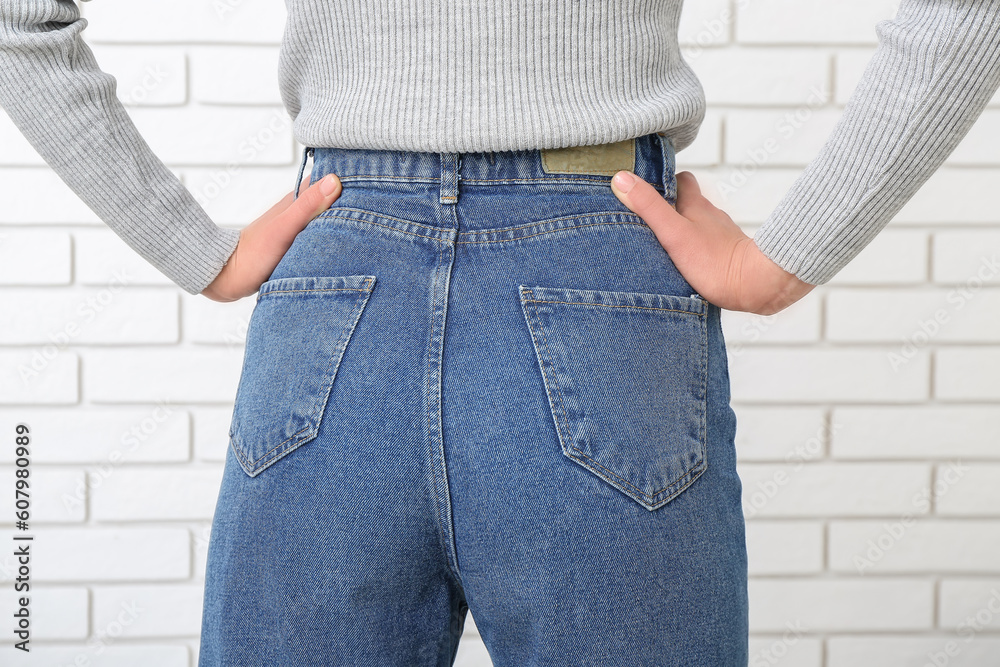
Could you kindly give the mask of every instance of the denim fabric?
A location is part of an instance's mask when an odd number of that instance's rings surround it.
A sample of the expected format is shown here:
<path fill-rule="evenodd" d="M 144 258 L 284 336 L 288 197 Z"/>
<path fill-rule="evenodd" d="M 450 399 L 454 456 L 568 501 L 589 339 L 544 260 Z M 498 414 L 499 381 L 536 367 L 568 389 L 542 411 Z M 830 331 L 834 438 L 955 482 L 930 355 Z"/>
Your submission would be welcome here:
<path fill-rule="evenodd" d="M 199 666 L 288 665 L 357 666 L 451 666 L 469 609 L 496 666 L 745 666 L 748 658 L 745 541 L 726 356 L 718 308 L 694 293 L 646 224 L 615 198 L 608 173 L 555 172 L 541 150 L 458 154 L 315 148 L 311 179 L 335 172 L 344 185 L 340 197 L 299 234 L 261 290 L 250 320 L 225 469 L 209 550 Z M 634 139 L 634 171 L 672 201 L 676 194 L 673 150 L 667 141 L 653 133 Z"/>

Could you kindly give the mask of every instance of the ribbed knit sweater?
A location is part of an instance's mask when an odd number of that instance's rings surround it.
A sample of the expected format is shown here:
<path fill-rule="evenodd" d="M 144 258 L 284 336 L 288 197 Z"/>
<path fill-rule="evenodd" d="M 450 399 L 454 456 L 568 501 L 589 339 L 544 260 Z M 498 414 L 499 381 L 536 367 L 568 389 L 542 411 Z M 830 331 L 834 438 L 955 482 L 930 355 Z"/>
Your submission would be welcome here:
<path fill-rule="evenodd" d="M 302 145 L 443 152 L 503 151 L 607 143 L 655 132 L 665 133 L 681 151 L 693 141 L 706 110 L 702 87 L 681 54 L 677 36 L 682 0 L 429 0 L 417 3 L 394 0 L 286 0 L 288 17 L 280 54 L 280 93 Z M 901 0 L 896 18 L 878 24 L 879 46 L 833 135 L 754 236 L 765 255 L 806 282 L 824 284 L 861 250 L 952 152 L 1000 85 L 1000 0 Z M 237 245 L 239 230 L 219 227 L 143 140 L 116 95 L 116 79 L 101 70 L 81 34 L 87 23 L 72 0 L 0 0 L 0 104 L 47 163 L 97 215 L 137 252 L 190 294 L 198 293 L 214 279 Z"/>

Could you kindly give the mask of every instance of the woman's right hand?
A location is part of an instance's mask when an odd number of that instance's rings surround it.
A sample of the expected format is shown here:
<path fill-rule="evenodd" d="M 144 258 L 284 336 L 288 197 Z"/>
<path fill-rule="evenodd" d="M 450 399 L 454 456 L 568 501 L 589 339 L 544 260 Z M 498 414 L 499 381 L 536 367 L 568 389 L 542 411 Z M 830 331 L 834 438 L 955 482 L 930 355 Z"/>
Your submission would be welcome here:
<path fill-rule="evenodd" d="M 340 194 L 343 188 L 335 174 L 330 174 L 301 192 L 295 200 L 291 192 L 261 216 L 241 230 L 238 245 L 218 275 L 201 293 L 210 299 L 221 302 L 231 302 L 255 293 L 268 278 L 289 248 L 297 235 L 313 219 L 332 204 Z M 308 176 L 302 183 L 308 184 Z"/>

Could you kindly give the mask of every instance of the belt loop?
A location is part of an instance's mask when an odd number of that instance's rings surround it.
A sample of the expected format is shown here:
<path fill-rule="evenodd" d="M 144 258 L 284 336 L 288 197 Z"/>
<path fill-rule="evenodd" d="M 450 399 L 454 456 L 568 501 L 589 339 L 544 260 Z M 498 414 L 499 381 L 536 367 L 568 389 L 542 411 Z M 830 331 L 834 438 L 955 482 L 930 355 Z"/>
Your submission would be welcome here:
<path fill-rule="evenodd" d="M 656 133 L 659 142 L 662 159 L 662 184 L 664 188 L 664 196 L 672 206 L 676 206 L 677 192 L 676 169 L 676 154 L 671 140 L 666 136 L 660 133 Z"/>
<path fill-rule="evenodd" d="M 314 153 L 314 147 L 305 147 L 303 150 L 303 155 L 299 170 L 294 192 L 293 201 L 298 198 L 307 158 Z"/>
<path fill-rule="evenodd" d="M 458 188 L 459 172 L 461 157 L 460 153 L 445 153 L 440 153 L 441 167 L 441 178 L 439 202 L 442 204 L 455 204 L 458 200 Z"/>

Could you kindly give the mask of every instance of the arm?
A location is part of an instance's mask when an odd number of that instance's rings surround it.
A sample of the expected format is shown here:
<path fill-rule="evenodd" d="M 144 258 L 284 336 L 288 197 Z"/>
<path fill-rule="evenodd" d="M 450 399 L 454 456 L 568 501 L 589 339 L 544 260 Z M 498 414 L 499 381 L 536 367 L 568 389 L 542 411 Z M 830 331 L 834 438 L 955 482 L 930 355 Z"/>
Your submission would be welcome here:
<path fill-rule="evenodd" d="M 92 53 L 79 35 L 87 23 L 72 0 L 0 0 L 0 103 L 32 145 L 63 180 L 126 243 L 188 293 L 197 294 L 213 281 L 237 246 L 241 231 L 217 227 L 180 181 L 150 150 L 116 96 L 116 79 L 100 70 Z"/>
<path fill-rule="evenodd" d="M 768 258 L 803 281 L 824 284 L 864 248 L 952 153 L 1000 86 L 1000 0 L 902 0 L 897 18 L 878 24 L 880 45 L 828 142 L 754 236 L 755 243 Z"/>
<path fill-rule="evenodd" d="M 620 200 L 647 222 L 683 276 L 705 298 L 723 308 L 769 314 L 780 311 L 832 277 L 865 247 L 944 161 L 970 129 L 1000 85 L 1000 0 L 902 0 L 896 19 L 879 24 L 880 45 L 830 139 L 751 240 L 730 218 L 701 195 L 693 175 L 679 174 L 676 212 L 649 184 L 641 180 L 631 185 L 614 178 L 612 188 Z"/>

